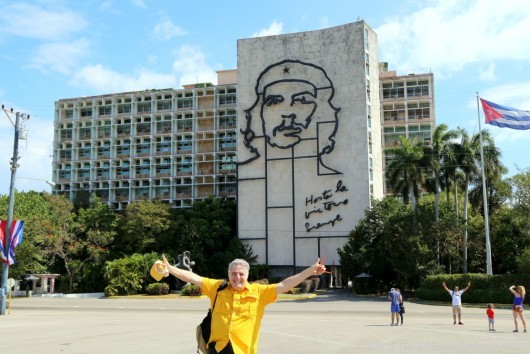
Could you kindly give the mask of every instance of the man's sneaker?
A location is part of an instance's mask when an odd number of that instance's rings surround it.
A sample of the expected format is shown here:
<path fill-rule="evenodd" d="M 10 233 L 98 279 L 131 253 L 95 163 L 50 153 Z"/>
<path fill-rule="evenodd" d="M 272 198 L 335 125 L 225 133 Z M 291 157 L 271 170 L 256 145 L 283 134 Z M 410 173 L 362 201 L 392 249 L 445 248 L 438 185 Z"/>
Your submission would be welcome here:
<path fill-rule="evenodd" d="M 461 322 L 457 323 L 460 325 L 463 325 L 463 323 Z"/>
<path fill-rule="evenodd" d="M 515 333 L 519 332 L 518 329 L 516 329 L 512 332 Z"/>

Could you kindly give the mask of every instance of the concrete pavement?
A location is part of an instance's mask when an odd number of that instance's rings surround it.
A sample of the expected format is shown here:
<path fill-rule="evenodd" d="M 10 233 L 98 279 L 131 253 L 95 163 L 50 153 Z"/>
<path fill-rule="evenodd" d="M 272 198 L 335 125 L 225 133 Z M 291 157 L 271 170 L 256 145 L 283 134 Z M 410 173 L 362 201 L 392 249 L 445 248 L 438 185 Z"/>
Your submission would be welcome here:
<path fill-rule="evenodd" d="M 297 353 L 444 353 L 448 352 L 469 353 L 504 353 L 508 351 L 528 352 L 530 345 L 530 333 L 511 333 L 514 328 L 511 310 L 507 308 L 496 309 L 496 332 L 489 332 L 485 308 L 465 307 L 463 311 L 463 326 L 453 325 L 450 303 L 443 305 L 434 305 L 406 302 L 406 312 L 403 326 L 390 326 L 390 304 L 383 298 L 357 297 L 344 290 L 322 291 L 314 298 L 302 300 L 280 300 L 267 308 L 262 324 L 259 348 L 260 354 Z M 190 354 L 196 352 L 195 337 L 195 328 L 205 315 L 208 307 L 208 300 L 204 298 L 122 298 L 112 299 L 44 298 L 34 297 L 12 299 L 11 315 L 0 316 L 0 353 L 20 354 L 33 353 L 70 353 L 74 354 L 115 353 L 175 353 Z"/>

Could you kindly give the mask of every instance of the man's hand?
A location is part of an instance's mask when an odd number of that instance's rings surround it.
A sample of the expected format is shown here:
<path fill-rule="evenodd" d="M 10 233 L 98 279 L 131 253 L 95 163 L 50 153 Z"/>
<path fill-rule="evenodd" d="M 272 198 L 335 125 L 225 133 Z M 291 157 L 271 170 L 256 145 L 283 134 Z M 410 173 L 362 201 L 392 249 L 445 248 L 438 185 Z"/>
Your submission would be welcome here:
<path fill-rule="evenodd" d="M 312 266 L 314 274 L 319 275 L 320 275 L 326 272 L 326 268 L 325 265 L 320 263 L 320 258 L 317 258 L 317 259 L 316 263 Z"/>

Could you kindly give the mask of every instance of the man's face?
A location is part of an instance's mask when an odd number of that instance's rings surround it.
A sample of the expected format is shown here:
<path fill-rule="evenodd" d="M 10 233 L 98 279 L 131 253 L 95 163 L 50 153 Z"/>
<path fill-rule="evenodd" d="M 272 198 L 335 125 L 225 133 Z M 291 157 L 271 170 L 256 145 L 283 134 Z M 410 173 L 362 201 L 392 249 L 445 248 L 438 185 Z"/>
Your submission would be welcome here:
<path fill-rule="evenodd" d="M 244 266 L 238 265 L 234 265 L 229 271 L 228 273 L 230 284 L 234 290 L 239 291 L 243 290 L 246 284 L 248 277 L 248 273 Z"/>
<path fill-rule="evenodd" d="M 263 103 L 261 107 L 261 116 L 265 135 L 270 146 L 282 148 L 288 148 L 297 144 L 300 140 L 306 129 L 308 129 L 313 115 L 317 107 L 315 90 L 314 86 L 304 82 L 290 82 L 282 81 L 266 87 L 263 94 Z"/>
<path fill-rule="evenodd" d="M 459 287 L 457 285 L 454 289 L 455 292 L 458 292 L 459 291 Z"/>

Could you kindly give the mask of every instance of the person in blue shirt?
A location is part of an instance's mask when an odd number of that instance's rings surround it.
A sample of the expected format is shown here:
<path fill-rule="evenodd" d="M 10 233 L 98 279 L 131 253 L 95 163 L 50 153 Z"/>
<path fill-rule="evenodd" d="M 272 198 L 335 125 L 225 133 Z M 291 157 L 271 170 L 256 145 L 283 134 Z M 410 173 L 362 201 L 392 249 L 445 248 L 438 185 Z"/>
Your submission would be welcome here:
<path fill-rule="evenodd" d="M 388 298 L 391 302 L 391 326 L 399 326 L 400 302 L 401 304 L 402 300 L 402 297 L 399 291 L 394 288 L 391 288 L 390 292 L 388 294 Z"/>

